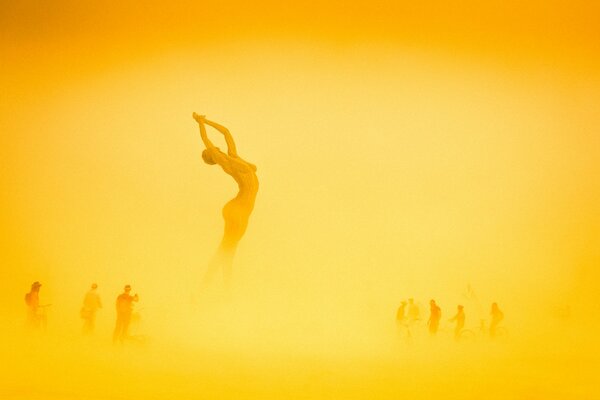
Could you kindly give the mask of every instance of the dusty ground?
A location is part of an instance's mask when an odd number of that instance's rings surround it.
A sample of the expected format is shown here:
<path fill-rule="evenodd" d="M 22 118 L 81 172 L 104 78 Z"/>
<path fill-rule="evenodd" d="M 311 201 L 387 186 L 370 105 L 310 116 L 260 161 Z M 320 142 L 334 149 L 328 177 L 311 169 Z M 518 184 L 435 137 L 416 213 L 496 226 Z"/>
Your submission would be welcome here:
<path fill-rule="evenodd" d="M 318 354 L 253 350 L 252 346 L 243 349 L 238 342 L 229 351 L 224 343 L 213 346 L 209 343 L 194 347 L 150 339 L 144 344 L 113 346 L 104 338 L 97 337 L 84 340 L 78 336 L 49 333 L 45 335 L 8 336 L 0 346 L 3 362 L 0 384 L 0 397 L 4 399 L 120 399 L 131 398 L 154 399 L 176 398 L 263 399 L 396 399 L 400 398 L 423 399 L 593 399 L 600 398 L 600 392 L 594 382 L 594 375 L 600 365 L 599 359 L 585 341 L 568 339 L 549 345 L 547 336 L 521 343 L 518 338 L 502 343 L 479 342 L 456 344 L 444 336 L 432 341 L 423 338 L 411 345 L 389 341 L 389 351 L 381 351 L 385 346 L 375 347 L 371 355 L 366 347 L 361 354 Z"/>

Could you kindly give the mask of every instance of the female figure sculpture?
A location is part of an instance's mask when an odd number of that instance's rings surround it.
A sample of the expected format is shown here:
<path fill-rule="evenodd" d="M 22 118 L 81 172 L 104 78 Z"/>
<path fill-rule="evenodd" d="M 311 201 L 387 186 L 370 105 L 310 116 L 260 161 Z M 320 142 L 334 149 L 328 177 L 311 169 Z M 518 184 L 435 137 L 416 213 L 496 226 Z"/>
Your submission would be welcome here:
<path fill-rule="evenodd" d="M 233 138 L 228 129 L 217 123 L 207 120 L 205 116 L 193 113 L 193 117 L 199 124 L 201 138 L 206 148 L 202 153 L 203 161 L 210 165 L 218 165 L 235 180 L 239 188 L 238 194 L 224 206 L 222 213 L 225 224 L 224 233 L 216 255 L 209 267 L 204 277 L 204 284 L 209 282 L 220 265 L 223 269 L 223 274 L 226 287 L 230 285 L 231 277 L 232 261 L 239 241 L 243 236 L 246 230 L 249 218 L 253 210 L 259 185 L 256 173 L 256 166 L 244 160 L 238 155 Z M 205 125 L 209 125 L 224 135 L 228 147 L 227 154 L 223 152 L 210 141 L 207 134 Z"/>

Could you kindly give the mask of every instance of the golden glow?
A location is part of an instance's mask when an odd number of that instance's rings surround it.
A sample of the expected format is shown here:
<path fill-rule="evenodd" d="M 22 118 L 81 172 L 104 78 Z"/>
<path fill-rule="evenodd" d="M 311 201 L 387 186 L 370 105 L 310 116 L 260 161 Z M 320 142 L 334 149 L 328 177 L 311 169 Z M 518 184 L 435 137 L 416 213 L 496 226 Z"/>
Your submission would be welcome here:
<path fill-rule="evenodd" d="M 291 5 L 279 2 L 177 2 L 63 2 L 8 2 L 0 13 L 0 133 L 0 262 L 1 357 L 0 397 L 17 399 L 136 398 L 399 398 L 594 398 L 600 395 L 593 381 L 599 358 L 596 346 L 600 252 L 600 178 L 598 5 L 582 1 L 474 2 L 361 2 Z M 230 300 L 191 309 L 189 303 L 223 233 L 222 207 L 238 189 L 218 168 L 206 168 L 192 111 L 200 112 L 230 128 L 243 158 L 258 164 L 261 186 L 247 231 L 236 252 Z M 410 346 L 399 337 L 394 317 L 401 300 L 415 298 L 426 321 L 431 298 L 441 307 L 440 331 L 431 341 L 423 320 Z M 510 340 L 455 343 L 452 321 L 459 303 L 465 305 L 465 328 L 475 329 L 482 318 L 489 323 L 491 303 L 498 302 Z M 112 347 L 111 338 L 115 323 L 115 300 L 125 284 L 133 285 L 141 320 L 131 331 L 144 336 L 143 343 Z M 40 304 L 47 304 L 47 333 L 37 336 L 23 330 L 28 313 L 22 298 L 33 281 L 41 281 Z M 81 304 L 93 281 L 105 307 L 97 311 L 93 337 L 82 337 Z M 468 296 L 470 284 L 478 300 Z"/>

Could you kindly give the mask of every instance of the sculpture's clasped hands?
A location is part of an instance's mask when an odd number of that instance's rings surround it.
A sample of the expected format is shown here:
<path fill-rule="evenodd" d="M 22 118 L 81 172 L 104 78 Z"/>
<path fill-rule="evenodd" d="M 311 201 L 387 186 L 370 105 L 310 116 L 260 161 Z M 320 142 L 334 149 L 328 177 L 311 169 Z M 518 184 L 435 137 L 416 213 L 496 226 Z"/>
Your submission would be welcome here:
<path fill-rule="evenodd" d="M 194 112 L 193 113 L 193 118 L 199 123 L 204 122 L 206 117 L 205 115 L 200 115 Z"/>

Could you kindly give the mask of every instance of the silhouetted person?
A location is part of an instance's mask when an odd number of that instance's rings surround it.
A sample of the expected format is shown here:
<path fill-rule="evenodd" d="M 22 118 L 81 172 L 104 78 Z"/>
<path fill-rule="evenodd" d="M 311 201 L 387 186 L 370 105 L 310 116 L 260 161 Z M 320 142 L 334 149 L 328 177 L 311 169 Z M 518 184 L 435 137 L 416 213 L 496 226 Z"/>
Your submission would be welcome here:
<path fill-rule="evenodd" d="M 406 313 L 407 303 L 406 301 L 402 301 L 397 311 L 396 316 L 396 322 L 398 334 L 405 339 L 409 344 L 412 338 L 410 326 L 411 321 L 407 317 Z"/>
<path fill-rule="evenodd" d="M 430 316 L 428 322 L 429 331 L 431 335 L 435 335 L 437 332 L 439 327 L 439 323 L 441 318 L 441 311 L 440 307 L 436 304 L 435 300 L 431 299 L 430 302 Z"/>
<path fill-rule="evenodd" d="M 409 298 L 408 301 L 408 316 L 409 322 L 414 322 L 420 319 L 420 313 L 418 305 L 415 303 L 413 298 Z"/>
<path fill-rule="evenodd" d="M 97 285 L 95 282 L 91 287 L 91 288 L 86 294 L 84 298 L 83 305 L 81 311 L 81 316 L 84 320 L 83 333 L 86 334 L 90 334 L 94 331 L 95 325 L 96 313 L 98 309 L 102 308 L 101 300 L 99 295 L 97 291 Z"/>
<path fill-rule="evenodd" d="M 455 340 L 459 340 L 461 332 L 464 327 L 465 323 L 465 317 L 464 308 L 462 305 L 458 305 L 457 308 L 457 313 L 454 317 L 449 320 L 449 322 L 456 322 L 456 324 L 454 332 L 454 336 Z"/>
<path fill-rule="evenodd" d="M 396 317 L 396 321 L 399 322 L 404 322 L 406 317 L 405 313 L 406 309 L 407 303 L 406 301 L 402 301 L 401 304 L 397 310 Z"/>
<path fill-rule="evenodd" d="M 228 129 L 221 125 L 208 120 L 204 116 L 193 113 L 193 118 L 198 122 L 202 140 L 206 148 L 202 153 L 203 160 L 210 165 L 218 164 L 226 174 L 230 175 L 235 181 L 239 188 L 238 194 L 224 206 L 222 213 L 225 223 L 224 234 L 215 257 L 211 262 L 204 276 L 203 283 L 208 283 L 218 268 L 222 268 L 226 288 L 230 286 L 233 259 L 238 243 L 245 233 L 249 218 L 253 210 L 259 185 L 256 173 L 256 166 L 244 160 L 238 156 L 234 141 Z M 206 131 L 205 124 L 213 127 L 223 134 L 228 148 L 227 154 L 224 153 L 209 140 Z"/>
<path fill-rule="evenodd" d="M 493 338 L 496 336 L 496 331 L 498 324 L 502 321 L 504 317 L 504 313 L 499 309 L 498 304 L 494 302 L 491 307 L 491 320 L 489 332 L 490 333 L 490 337 Z"/>
<path fill-rule="evenodd" d="M 120 340 L 121 344 L 128 336 L 128 329 L 130 324 L 133 311 L 133 302 L 138 302 L 139 298 L 137 294 L 130 296 L 131 288 L 130 284 L 124 287 L 124 292 L 117 297 L 116 304 L 117 317 L 116 324 L 113 336 L 113 344 Z"/>
<path fill-rule="evenodd" d="M 28 309 L 27 314 L 27 324 L 30 328 L 37 329 L 43 326 L 43 315 L 41 314 L 39 300 L 39 293 L 41 286 L 40 282 L 36 281 L 31 286 L 30 292 L 25 295 L 25 301 Z"/>

